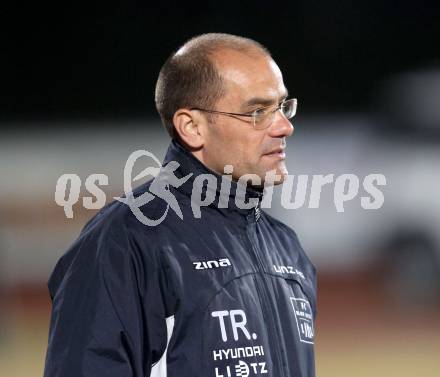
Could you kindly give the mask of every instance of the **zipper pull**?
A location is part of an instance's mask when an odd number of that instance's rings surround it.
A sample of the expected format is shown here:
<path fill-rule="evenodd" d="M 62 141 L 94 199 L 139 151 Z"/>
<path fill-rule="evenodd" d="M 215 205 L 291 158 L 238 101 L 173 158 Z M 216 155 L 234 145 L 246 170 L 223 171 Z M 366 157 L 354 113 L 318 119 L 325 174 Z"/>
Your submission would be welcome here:
<path fill-rule="evenodd" d="M 259 204 L 255 207 L 254 206 L 254 211 L 255 221 L 257 222 L 259 219 L 261 215 L 261 210 Z"/>

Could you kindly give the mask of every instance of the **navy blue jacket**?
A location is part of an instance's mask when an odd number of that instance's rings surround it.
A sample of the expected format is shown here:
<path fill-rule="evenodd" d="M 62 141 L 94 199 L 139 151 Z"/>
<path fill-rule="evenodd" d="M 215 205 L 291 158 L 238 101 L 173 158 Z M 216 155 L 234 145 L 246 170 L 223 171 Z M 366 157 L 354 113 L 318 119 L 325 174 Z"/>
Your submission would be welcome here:
<path fill-rule="evenodd" d="M 210 205 L 201 207 L 200 218 L 194 215 L 191 204 L 194 179 L 200 174 L 213 173 L 174 140 L 168 150 L 164 164 L 174 161 L 180 164 L 174 175 L 181 178 L 194 173 L 184 184 L 177 188 L 170 186 L 170 191 L 178 201 L 183 220 L 171 208 L 158 226 L 147 226 L 137 220 L 127 204 L 115 201 L 103 208 L 84 228 L 79 237 L 58 262 L 49 281 L 49 289 L 53 305 L 44 377 L 139 377 L 158 376 L 179 377 L 314 377 L 314 322 L 316 314 L 316 278 L 315 269 L 305 254 L 294 231 L 260 210 L 261 192 L 247 188 L 246 199 L 256 199 L 256 205 L 247 210 L 237 207 L 238 184 L 232 182 L 230 195 L 220 206 L 218 197 Z M 150 219 L 159 219 L 167 208 L 167 203 L 158 197 L 141 206 L 142 213 Z M 135 189 L 135 197 L 148 191 L 151 181 Z"/>

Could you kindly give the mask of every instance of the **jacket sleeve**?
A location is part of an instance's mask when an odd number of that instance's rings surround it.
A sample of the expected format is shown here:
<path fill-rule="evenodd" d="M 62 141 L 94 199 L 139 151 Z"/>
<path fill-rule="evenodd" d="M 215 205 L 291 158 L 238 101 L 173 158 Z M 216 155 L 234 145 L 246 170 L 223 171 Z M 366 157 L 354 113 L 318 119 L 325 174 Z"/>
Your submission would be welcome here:
<path fill-rule="evenodd" d="M 151 367 L 162 355 L 166 347 L 167 333 L 165 318 L 168 311 L 164 294 L 163 270 L 158 261 L 140 248 L 128 231 L 114 230 L 84 233 L 57 265 L 49 281 L 49 289 L 52 299 L 52 313 L 44 377 L 139 377 L 150 376 Z"/>

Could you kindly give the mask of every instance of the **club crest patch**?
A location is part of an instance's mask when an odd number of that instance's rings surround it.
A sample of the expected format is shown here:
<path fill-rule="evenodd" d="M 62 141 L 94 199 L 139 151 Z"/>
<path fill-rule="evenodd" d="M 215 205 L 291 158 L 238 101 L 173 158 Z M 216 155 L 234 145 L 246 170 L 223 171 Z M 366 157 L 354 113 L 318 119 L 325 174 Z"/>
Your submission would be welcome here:
<path fill-rule="evenodd" d="M 293 309 L 294 313 L 299 334 L 299 338 L 301 342 L 312 344 L 314 343 L 314 335 L 313 316 L 311 306 L 308 300 L 300 298 L 290 297 L 290 299 Z"/>

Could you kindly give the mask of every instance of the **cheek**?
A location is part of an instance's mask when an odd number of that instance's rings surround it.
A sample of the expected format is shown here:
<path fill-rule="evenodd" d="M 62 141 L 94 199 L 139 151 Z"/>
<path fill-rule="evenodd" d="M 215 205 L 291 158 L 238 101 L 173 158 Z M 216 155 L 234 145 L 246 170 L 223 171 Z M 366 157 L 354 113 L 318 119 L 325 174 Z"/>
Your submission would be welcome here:
<path fill-rule="evenodd" d="M 224 165 L 231 164 L 237 167 L 246 163 L 251 160 L 250 149 L 246 142 L 246 138 L 239 133 L 229 133 L 220 129 L 212 133 L 209 142 L 209 151 L 210 159 L 214 161 L 217 168 L 223 171 Z"/>
<path fill-rule="evenodd" d="M 250 170 L 256 170 L 262 161 L 261 159 L 262 137 L 258 134 L 252 134 L 253 130 L 247 129 L 244 125 L 238 124 L 234 124 L 229 127 L 219 127 L 212 134 L 211 143 L 215 145 L 215 149 L 216 159 L 220 161 L 234 165 L 242 173 L 248 172 Z"/>
<path fill-rule="evenodd" d="M 261 162 L 261 154 L 259 146 L 259 141 L 256 141 L 242 140 L 240 147 L 240 151 L 243 162 L 248 165 L 253 165 L 260 164 Z"/>
<path fill-rule="evenodd" d="M 233 136 L 229 135 L 226 139 L 226 145 L 225 150 L 231 151 L 230 152 L 229 158 L 246 163 L 247 162 L 255 161 L 259 154 L 257 152 L 259 141 L 256 141 L 249 137 L 249 132 L 235 132 Z"/>

